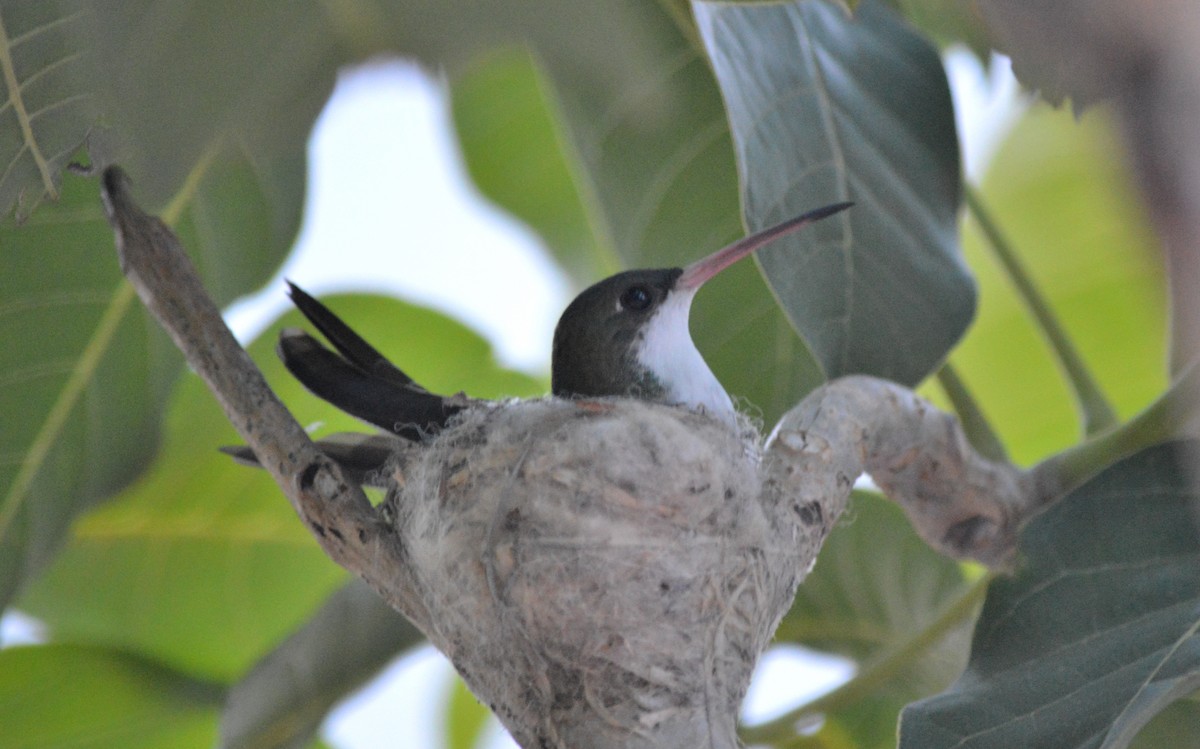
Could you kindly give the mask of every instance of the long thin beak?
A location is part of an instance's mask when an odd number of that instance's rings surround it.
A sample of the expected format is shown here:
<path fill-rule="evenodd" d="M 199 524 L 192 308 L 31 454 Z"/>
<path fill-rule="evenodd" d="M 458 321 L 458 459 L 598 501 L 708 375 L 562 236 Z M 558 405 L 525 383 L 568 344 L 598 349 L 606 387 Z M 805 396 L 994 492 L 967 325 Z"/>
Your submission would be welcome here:
<path fill-rule="evenodd" d="M 696 289 L 721 271 L 765 245 L 781 237 L 791 233 L 807 225 L 842 211 L 852 206 L 853 202 L 841 202 L 816 209 L 746 237 L 702 259 L 688 265 L 676 283 L 676 288 L 685 289 Z"/>

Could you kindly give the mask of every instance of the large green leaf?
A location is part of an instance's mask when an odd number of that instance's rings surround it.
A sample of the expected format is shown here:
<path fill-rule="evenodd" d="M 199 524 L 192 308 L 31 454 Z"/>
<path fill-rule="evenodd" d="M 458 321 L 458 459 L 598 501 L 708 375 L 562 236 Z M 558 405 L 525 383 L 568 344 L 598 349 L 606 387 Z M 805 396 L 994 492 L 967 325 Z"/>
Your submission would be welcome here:
<path fill-rule="evenodd" d="M 507 54 L 462 74 L 452 85 L 454 114 L 463 151 L 475 182 L 494 200 L 532 224 L 580 288 L 624 268 L 681 266 L 742 235 L 736 192 L 736 172 L 723 105 L 690 19 L 661 4 L 640 1 L 627 7 L 640 15 L 643 31 L 659 41 L 643 74 L 618 93 L 598 87 L 567 60 L 547 55 Z M 814 361 L 790 327 L 755 268 L 746 262 L 719 275 L 698 297 L 691 313 L 691 328 L 697 344 L 728 391 L 749 401 L 771 423 L 821 380 Z"/>
<path fill-rule="evenodd" d="M 958 249 L 956 219 L 961 193 L 957 136 L 946 77 L 936 50 L 875 1 L 862 2 L 853 19 L 832 3 L 802 0 L 790 3 L 743 5 L 696 3 L 697 19 L 725 97 L 738 156 L 744 209 L 750 228 L 759 229 L 825 203 L 853 199 L 856 208 L 762 249 L 757 255 L 782 307 L 819 360 L 827 377 L 864 372 L 914 385 L 938 366 L 969 325 L 974 309 L 974 284 Z"/>
<path fill-rule="evenodd" d="M 846 656 L 858 663 L 858 672 L 847 687 L 855 689 L 857 697 L 840 702 L 830 711 L 818 711 L 824 721 L 819 734 L 835 745 L 832 736 L 850 737 L 859 749 L 894 747 L 896 722 L 901 708 L 913 700 L 944 688 L 960 673 L 966 662 L 969 628 L 978 600 L 959 564 L 934 552 L 915 532 L 899 507 L 874 492 L 856 492 L 845 516 L 826 541 L 814 567 L 797 592 L 796 601 L 777 629 L 776 639 Z M 773 721 L 775 738 L 794 731 L 794 720 Z M 753 727 L 748 736 L 756 743 L 762 738 Z M 958 615 L 939 620 L 948 608 Z M 933 635 L 927 633 L 935 626 L 943 627 Z"/>
<path fill-rule="evenodd" d="M 73 43 L 73 32 L 86 23 L 82 0 L 46 2 L 39 0 L 6 0 L 0 4 L 0 89 L 6 94 L 0 104 L 0 220 L 16 205 L 19 219 L 27 215 L 44 196 L 57 197 L 63 168 L 82 144 L 96 121 L 94 100 L 74 75 L 88 66 L 87 56 Z"/>
<path fill-rule="evenodd" d="M 56 637 L 119 646 L 211 679 L 234 680 L 311 614 L 344 578 L 344 573 L 325 557 L 266 473 L 238 466 L 215 448 L 238 441 L 237 436 L 198 377 L 184 380 L 169 409 L 163 455 L 136 485 L 76 523 L 70 543 L 42 579 L 33 584 L 18 604 L 47 623 Z M 350 296 L 327 299 L 329 305 L 424 385 L 449 393 L 462 388 L 482 397 L 544 393 L 544 384 L 498 368 L 486 343 L 474 333 L 436 313 L 380 297 Z M 272 352 L 278 327 L 302 325 L 299 314 L 291 311 L 249 348 L 275 389 L 303 423 L 321 422 L 323 431 L 363 430 L 365 426 L 304 391 L 285 371 Z"/>
<path fill-rule="evenodd" d="M 0 715 L 4 715 L 0 741 L 1 749 L 41 749 L 47 747 L 82 749 L 171 749 L 211 745 L 216 734 L 216 715 L 223 696 L 222 690 L 128 655 L 98 648 L 61 645 L 16 647 L 0 651 Z"/>
<path fill-rule="evenodd" d="M 364 683 L 401 652 L 424 639 L 420 632 L 364 583 L 356 579 L 331 595 L 314 617 L 261 660 L 245 677 L 231 688 L 221 720 L 221 746 L 230 749 L 265 747 L 308 747 L 331 706 Z"/>
<path fill-rule="evenodd" d="M 247 143 L 256 154 L 293 156 L 302 152 L 311 126 L 333 87 L 337 66 L 350 60 L 320 3 L 253 2 L 255 3 L 141 0 L 83 0 L 84 21 L 75 26 L 75 48 L 85 53 L 90 63 L 80 71 L 79 82 L 88 91 L 120 144 L 116 156 L 139 185 L 143 204 L 156 211 L 183 185 L 193 167 L 222 140 Z"/>
<path fill-rule="evenodd" d="M 85 18 L 74 27 L 76 48 L 86 50 L 90 64 L 81 69 L 83 84 L 125 147 L 120 153 L 132 175 L 145 184 L 151 208 L 176 191 L 193 163 L 221 138 L 245 141 L 259 154 L 301 153 L 312 123 L 330 93 L 339 67 L 385 52 L 397 53 L 452 70 L 497 44 L 527 42 L 535 48 L 569 56 L 581 73 L 605 87 L 617 87 L 636 76 L 646 39 L 621 4 L 539 2 L 515 4 L 501 0 L 487 0 L 467 5 L 410 0 L 369 3 L 297 3 L 286 0 L 262 0 L 250 3 L 233 0 L 84 0 Z"/>
<path fill-rule="evenodd" d="M 936 553 L 916 535 L 901 509 L 879 494 L 857 490 L 845 517 L 829 536 L 813 569 L 797 593 L 796 600 L 780 626 L 777 637 L 860 660 L 868 658 L 921 630 L 939 608 L 961 595 L 969 585 L 959 564 Z M 954 665 L 932 665 L 933 673 L 922 680 L 925 689 L 958 674 Z"/>
<path fill-rule="evenodd" d="M 981 187 L 983 197 L 1041 292 L 1045 296 L 1121 418 L 1126 418 L 1145 406 L 1166 387 L 1166 286 L 1152 235 L 1131 188 L 1110 119 L 1097 109 L 1078 120 L 1069 113 L 1040 105 L 1030 109 L 999 148 Z M 1081 434 L 1071 395 L 1045 342 L 984 245 L 974 221 L 965 222 L 964 247 L 981 285 L 979 317 L 951 360 L 984 409 L 1015 460 L 1026 464 L 1075 443 Z"/>
<path fill-rule="evenodd" d="M 0 410 L 5 416 L 5 428 L 0 431 L 0 607 L 50 560 L 73 516 L 131 481 L 149 463 L 158 442 L 160 412 L 182 363 L 168 339 L 138 306 L 131 288 L 122 280 L 95 181 L 68 176 L 59 202 L 42 208 L 23 225 L 0 224 L 0 383 Z M 207 170 L 198 171 L 187 192 L 181 193 L 172 208 L 184 239 L 221 304 L 263 282 L 282 258 L 296 229 L 303 188 L 303 159 L 260 161 L 245 156 L 212 162 Z"/>
<path fill-rule="evenodd" d="M 455 127 L 474 186 L 504 205 L 507 210 L 536 229 L 574 282 L 579 286 L 622 270 L 625 263 L 611 250 L 588 215 L 585 176 L 576 172 L 579 167 L 572 159 L 557 113 L 528 50 L 512 49 L 489 56 L 457 77 L 451 89 L 451 102 Z"/>
<path fill-rule="evenodd" d="M 949 691 L 906 709 L 901 724 L 901 747 L 997 747 L 1032 746 L 1121 748 L 1129 745 L 1138 729 L 1172 702 L 1200 688 L 1200 535 L 1188 504 L 1198 496 L 1186 469 L 1183 444 L 1150 448 L 1107 469 L 1031 522 L 1020 539 L 1024 558 L 1016 575 L 994 582 L 977 626 L 968 670 Z"/>

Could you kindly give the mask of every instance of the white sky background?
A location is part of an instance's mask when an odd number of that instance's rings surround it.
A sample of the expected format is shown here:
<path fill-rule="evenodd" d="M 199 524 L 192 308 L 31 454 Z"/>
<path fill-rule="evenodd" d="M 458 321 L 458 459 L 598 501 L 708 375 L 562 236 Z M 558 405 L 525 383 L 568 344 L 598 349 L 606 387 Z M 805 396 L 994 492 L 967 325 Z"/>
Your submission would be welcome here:
<path fill-rule="evenodd" d="M 502 364 L 543 374 L 547 371 L 554 323 L 571 296 L 568 282 L 529 229 L 484 201 L 472 187 L 457 152 L 442 85 L 410 64 L 385 61 L 344 73 L 310 140 L 310 178 L 304 221 L 297 247 L 277 277 L 260 293 L 231 307 L 227 317 L 243 341 L 252 337 L 289 306 L 282 279 L 287 277 L 317 295 L 338 291 L 374 291 L 433 307 L 466 323 L 491 341 Z M 335 711 L 323 730 L 325 740 L 339 749 L 390 747 L 438 749 L 452 669 L 431 647 L 425 647 L 392 664 L 382 676 Z M 978 179 L 997 142 L 1019 114 L 1016 84 L 1003 61 L 986 74 L 967 53 L 954 53 L 948 60 L 968 179 Z M 761 664 L 747 703 L 746 715 L 756 722 L 821 694 L 850 676 L 848 664 L 789 646 L 771 651 Z M 0 641 L 6 646 L 39 639 L 35 623 L 12 613 L 0 621 Z M 493 749 L 516 746 L 494 725 L 487 745 Z"/>

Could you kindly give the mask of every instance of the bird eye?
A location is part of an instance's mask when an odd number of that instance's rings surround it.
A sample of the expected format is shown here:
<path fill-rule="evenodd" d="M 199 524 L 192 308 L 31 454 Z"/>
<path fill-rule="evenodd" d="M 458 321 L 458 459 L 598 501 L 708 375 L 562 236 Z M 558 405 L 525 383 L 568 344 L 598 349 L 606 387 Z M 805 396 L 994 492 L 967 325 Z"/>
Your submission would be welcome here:
<path fill-rule="evenodd" d="M 646 309 L 650 306 L 652 299 L 650 292 L 645 286 L 637 285 L 639 286 L 633 286 L 624 291 L 620 298 L 620 304 L 623 309 L 637 311 L 642 311 Z"/>

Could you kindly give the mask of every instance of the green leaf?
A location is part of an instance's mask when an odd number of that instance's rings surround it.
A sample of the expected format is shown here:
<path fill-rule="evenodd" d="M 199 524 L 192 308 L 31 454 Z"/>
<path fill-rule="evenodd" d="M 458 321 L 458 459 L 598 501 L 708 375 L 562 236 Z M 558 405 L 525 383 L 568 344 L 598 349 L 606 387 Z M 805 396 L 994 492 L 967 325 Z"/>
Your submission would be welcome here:
<path fill-rule="evenodd" d="M 302 154 L 311 126 L 329 95 L 340 67 L 387 52 L 417 58 L 433 67 L 454 70 L 495 45 L 525 42 L 548 55 L 569 53 L 574 64 L 603 87 L 612 87 L 638 67 L 643 36 L 622 6 L 550 2 L 516 5 L 500 0 L 488 0 L 467 5 L 414 2 L 358 3 L 294 3 L 287 0 L 231 1 L 92 0 L 85 5 L 90 12 L 76 30 L 76 47 L 88 51 L 90 64 L 83 70 L 83 83 L 125 147 L 121 156 L 133 177 L 144 184 L 151 208 L 180 187 L 191 165 L 215 143 L 228 140 L 247 143 L 254 152 L 266 155 Z M 171 106 L 184 95 L 187 105 Z"/>
<path fill-rule="evenodd" d="M 1000 224 L 1044 297 L 1048 301 L 1120 418 L 1127 418 L 1149 404 L 1167 386 L 1165 283 L 1156 244 L 1131 185 L 1110 120 L 1098 109 L 1077 120 L 1069 113 L 1041 105 L 1029 110 L 999 149 L 980 188 L 994 219 Z M 1081 436 L 1073 399 L 1043 338 L 987 249 L 973 220 L 965 223 L 964 247 L 981 285 L 979 318 L 951 360 L 1017 462 L 1026 464 L 1075 443 Z"/>
<path fill-rule="evenodd" d="M 109 502 L 77 520 L 69 542 L 43 576 L 30 585 L 15 605 L 45 621 L 55 639 L 94 643 L 140 653 L 188 673 L 226 682 L 233 680 L 290 631 L 301 623 L 333 589 L 344 582 L 346 576 L 320 550 L 266 474 L 237 466 L 215 448 L 236 442 L 238 437 L 198 377 L 188 376 L 170 402 L 162 455 L 139 481 Z"/>
<path fill-rule="evenodd" d="M 230 749 L 266 747 L 299 749 L 308 746 L 332 705 L 360 687 L 401 652 L 424 640 L 420 632 L 364 583 L 356 579 L 331 595 L 314 617 L 261 660 L 246 676 L 231 688 L 221 720 L 221 746 Z"/>
<path fill-rule="evenodd" d="M 934 552 L 914 531 L 901 509 L 878 494 L 856 491 L 849 509 L 826 541 L 813 569 L 798 590 L 795 603 L 778 628 L 775 639 L 846 656 L 859 663 L 858 673 L 841 689 L 845 697 L 825 696 L 811 707 L 745 730 L 747 743 L 782 740 L 795 734 L 796 718 L 821 716 L 824 722 L 820 732 L 834 745 L 831 736 L 852 737 L 851 747 L 894 747 L 896 722 L 901 708 L 914 699 L 942 690 L 965 666 L 970 622 L 975 608 L 972 590 L 959 564 Z"/>
<path fill-rule="evenodd" d="M 42 645 L 0 650 L 0 712 L 5 730 L 0 731 L 0 749 L 39 749 L 43 747 L 68 747 L 74 749 L 172 749 L 213 745 L 216 717 L 222 695 L 221 690 L 128 655 L 97 648 L 62 645 Z"/>
<path fill-rule="evenodd" d="M 72 533 L 72 540 L 46 575 L 29 589 L 18 605 L 48 623 L 55 637 L 111 645 L 147 655 L 187 672 L 222 681 L 235 680 L 312 613 L 346 577 L 342 571 L 326 558 L 267 474 L 237 465 L 215 448 L 239 440 L 199 378 L 188 376 L 171 401 L 162 456 L 139 482 L 109 503 L 79 520 Z M 544 384 L 498 367 L 486 342 L 462 326 L 434 312 L 380 297 L 344 296 L 326 299 L 330 307 L 419 381 L 436 391 L 453 392 L 461 388 L 484 397 L 544 393 Z M 363 424 L 307 393 L 285 370 L 272 351 L 280 327 L 304 325 L 296 311 L 289 312 L 249 348 L 276 391 L 303 423 L 321 422 L 320 434 L 365 428 Z"/>
<path fill-rule="evenodd" d="M 242 148 L 234 160 L 217 163 L 210 167 L 210 174 L 191 198 L 174 228 L 202 277 L 209 294 L 221 307 L 259 287 L 273 274 L 287 256 L 301 224 L 305 199 L 307 160 L 303 151 L 267 159 Z"/>
<path fill-rule="evenodd" d="M 991 42 L 978 7 L 978 3 L 970 0 L 883 0 L 887 5 L 903 15 L 908 22 L 927 35 L 941 47 L 961 43 L 968 47 L 981 61 L 986 63 L 991 49 Z"/>
<path fill-rule="evenodd" d="M 523 49 L 511 49 L 488 56 L 456 78 L 450 92 L 454 124 L 472 182 L 484 193 L 501 202 L 508 211 L 537 230 L 571 278 L 579 285 L 616 272 L 624 267 L 620 259 L 606 252 L 585 210 L 585 198 L 579 176 L 575 175 L 558 118 L 530 53 Z"/>
<path fill-rule="evenodd" d="M 1200 749 L 1200 705 L 1194 696 L 1189 700 L 1182 700 L 1169 706 L 1152 719 L 1131 744 L 1134 749 L 1161 749 L 1166 746 L 1172 749 Z"/>
<path fill-rule="evenodd" d="M 492 714 L 468 689 L 462 679 L 456 676 L 450 683 L 450 693 L 446 702 L 446 710 L 444 722 L 444 729 L 447 749 L 473 749 L 478 746 Z"/>
<path fill-rule="evenodd" d="M 601 87 L 577 62 L 562 56 L 536 55 L 536 64 L 521 54 L 503 55 L 467 71 L 453 82 L 454 112 L 463 149 L 473 177 L 490 198 L 531 223 L 580 288 L 626 267 L 679 267 L 743 235 L 735 189 L 736 173 L 723 105 L 690 19 L 675 13 L 679 8 L 648 1 L 621 5 L 638 18 L 647 62 L 617 90 Z M 692 337 L 729 392 L 746 399 L 771 423 L 821 380 L 811 356 L 790 327 L 755 268 L 745 262 L 719 275 L 698 296 L 691 314 Z M 536 200 L 542 192 L 526 175 L 548 176 L 555 192 L 551 200 Z M 523 135 L 525 123 L 538 138 Z M 492 108 L 499 101 L 505 106 L 497 115 Z"/>
<path fill-rule="evenodd" d="M 727 102 L 738 158 L 747 223 L 755 230 L 826 203 L 852 199 L 857 207 L 762 249 L 757 256 L 788 317 L 816 355 L 828 378 L 862 372 L 914 385 L 937 367 L 968 326 L 974 312 L 974 286 L 956 242 L 956 217 L 961 195 L 959 160 L 952 104 L 938 52 L 876 2 L 862 2 L 854 19 L 830 3 L 806 1 L 783 4 L 743 5 L 696 3 L 697 19 Z"/>
<path fill-rule="evenodd" d="M 901 509 L 879 494 L 857 490 L 845 515 L 828 538 L 813 569 L 797 592 L 795 603 L 779 627 L 778 639 L 795 642 L 860 660 L 867 659 L 920 631 L 943 606 L 963 593 L 968 583 L 959 564 L 934 552 L 914 531 Z M 958 672 L 944 664 L 931 664 L 932 672 L 913 686 L 919 690 L 943 685 Z"/>
<path fill-rule="evenodd" d="M 58 198 L 62 170 L 81 145 L 96 122 L 95 101 L 74 76 L 87 67 L 90 62 L 73 43 L 73 34 L 87 22 L 82 0 L 64 0 L 60 2 L 5 2 L 0 10 L 0 88 L 6 95 L 0 106 L 0 220 L 16 205 L 18 221 L 27 216 L 43 197 Z"/>
<path fill-rule="evenodd" d="M 1185 445 L 1173 444 L 1152 448 L 1117 463 L 1034 519 L 1022 534 L 1023 562 L 1014 577 L 994 582 L 976 629 L 968 671 L 948 692 L 905 709 L 901 726 L 901 747 L 999 747 L 1030 746 L 1126 748 L 1139 728 L 1173 701 L 1200 689 L 1200 535 L 1188 504 L 1198 499 L 1184 463 Z"/>
<path fill-rule="evenodd" d="M 332 90 L 337 67 L 349 60 L 329 28 L 329 17 L 319 4 L 271 1 L 250 3 L 138 0 L 91 0 L 83 4 L 87 12 L 74 31 L 74 48 L 86 52 L 89 64 L 79 72 L 78 83 L 88 91 L 120 144 L 119 158 L 139 186 L 142 202 L 156 212 L 184 185 L 193 166 L 222 141 L 243 142 L 257 155 L 293 158 L 302 152 L 312 124 Z"/>
<path fill-rule="evenodd" d="M 59 203 L 46 206 L 23 225 L 0 224 L 0 319 L 0 412 L 5 413 L 5 429 L 0 432 L 0 608 L 50 561 L 74 515 L 128 484 L 150 462 L 158 443 L 160 413 L 183 362 L 169 341 L 136 302 L 131 288 L 122 280 L 95 181 L 68 176 Z M 263 161 L 240 156 L 198 167 L 188 191 L 179 195 L 171 208 L 187 244 L 221 304 L 262 283 L 283 258 L 296 229 L 303 188 L 303 160 Z M 239 201 L 236 209 L 223 208 L 230 197 Z"/>

